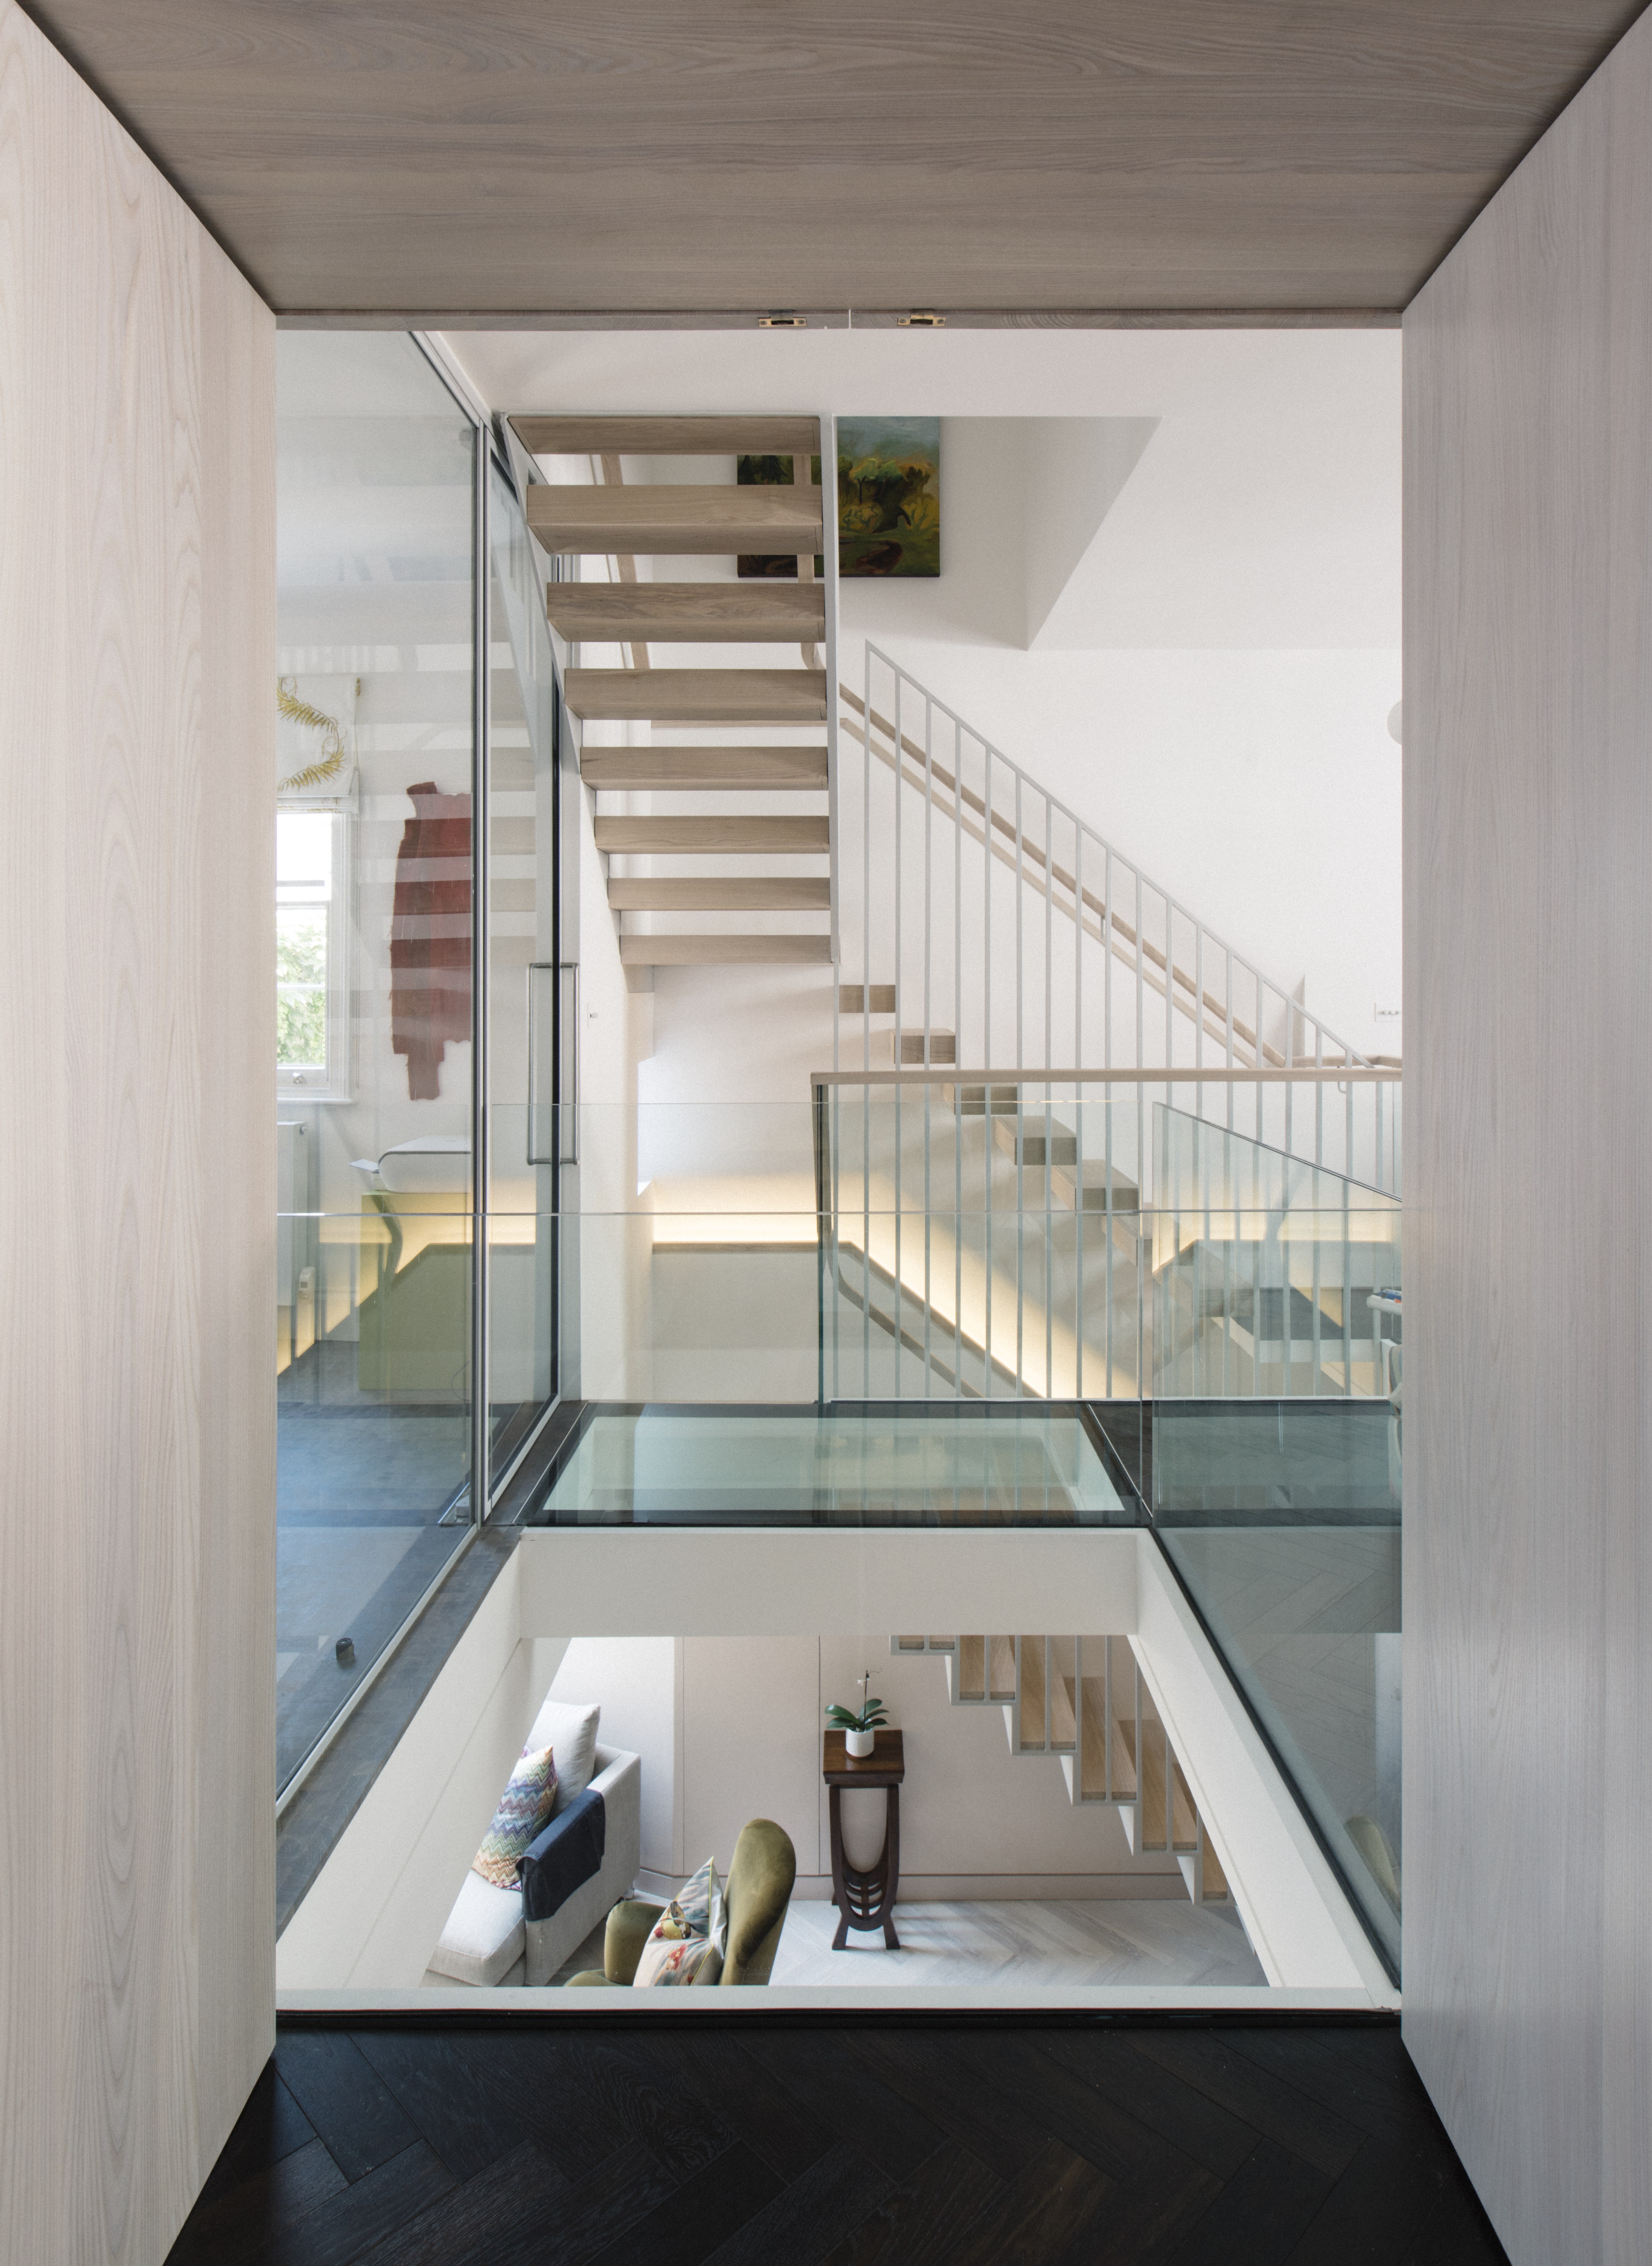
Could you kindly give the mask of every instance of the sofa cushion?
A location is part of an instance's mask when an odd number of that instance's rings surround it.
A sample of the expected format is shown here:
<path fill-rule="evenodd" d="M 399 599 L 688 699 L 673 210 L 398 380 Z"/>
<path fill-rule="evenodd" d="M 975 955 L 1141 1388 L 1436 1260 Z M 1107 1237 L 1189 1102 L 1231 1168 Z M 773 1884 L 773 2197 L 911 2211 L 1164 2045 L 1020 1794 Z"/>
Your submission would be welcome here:
<path fill-rule="evenodd" d="M 526 1935 L 520 1890 L 496 1888 L 473 1871 L 467 1875 L 429 1964 L 432 1970 L 477 1988 L 500 1985 L 525 1951 Z"/>
<path fill-rule="evenodd" d="M 519 1887 L 521 1856 L 552 1817 L 558 1776 L 551 1746 L 525 1750 L 499 1803 L 494 1817 L 473 1862 L 472 1870 L 498 1889 Z"/>
<path fill-rule="evenodd" d="M 557 1780 L 556 1798 L 550 1816 L 556 1816 L 586 1788 L 595 1771 L 595 1752 L 600 1709 L 598 1703 L 565 1702 L 546 1698 L 528 1736 L 530 1750 L 549 1745 L 555 1751 Z"/>
<path fill-rule="evenodd" d="M 643 1948 L 634 1977 L 634 1987 L 680 1986 L 716 1981 L 722 1966 L 724 1927 L 715 1861 L 709 1860 L 662 1911 Z"/>

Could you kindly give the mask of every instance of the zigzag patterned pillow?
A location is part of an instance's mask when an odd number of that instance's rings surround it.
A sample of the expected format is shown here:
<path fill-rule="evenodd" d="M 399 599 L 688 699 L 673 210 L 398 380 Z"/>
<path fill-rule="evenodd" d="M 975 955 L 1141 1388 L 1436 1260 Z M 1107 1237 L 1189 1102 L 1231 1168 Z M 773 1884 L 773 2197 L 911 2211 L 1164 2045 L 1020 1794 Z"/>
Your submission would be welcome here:
<path fill-rule="evenodd" d="M 557 1782 L 553 1751 L 549 1746 L 536 1751 L 525 1749 L 498 1807 L 488 1831 L 470 1868 L 494 1886 L 507 1889 L 520 1887 L 520 1859 L 550 1818 L 556 1798 Z"/>

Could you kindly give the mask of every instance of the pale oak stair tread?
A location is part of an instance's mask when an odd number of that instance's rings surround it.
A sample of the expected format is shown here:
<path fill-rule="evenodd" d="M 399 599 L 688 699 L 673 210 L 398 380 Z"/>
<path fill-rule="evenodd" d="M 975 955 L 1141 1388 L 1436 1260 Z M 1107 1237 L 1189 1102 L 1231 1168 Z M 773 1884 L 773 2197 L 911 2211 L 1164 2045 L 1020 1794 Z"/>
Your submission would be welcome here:
<path fill-rule="evenodd" d="M 580 772 L 587 784 L 600 791 L 824 791 L 829 780 L 826 747 L 713 747 L 657 746 L 648 749 L 584 749 Z"/>
<path fill-rule="evenodd" d="M 629 966 L 830 963 L 832 954 L 829 933 L 763 935 L 624 934 L 620 939 L 621 962 Z"/>
<path fill-rule="evenodd" d="M 775 875 L 749 879 L 719 876 L 674 878 L 609 878 L 607 898 L 611 909 L 620 911 L 782 910 L 830 910 L 830 877 Z"/>
<path fill-rule="evenodd" d="M 819 452 L 819 424 L 816 418 L 762 415 L 602 415 L 518 413 L 509 420 L 520 442 L 532 455 L 668 455 L 673 456 L 761 454 L 791 456 Z"/>
<path fill-rule="evenodd" d="M 829 821 L 826 816 L 731 815 L 710 816 L 597 817 L 593 822 L 596 848 L 602 852 L 626 855 L 671 854 L 824 854 L 829 850 Z"/>
<path fill-rule="evenodd" d="M 861 984 L 842 984 L 839 990 L 839 1012 L 844 1016 L 891 1015 L 896 1012 L 896 986 L 892 983 L 875 983 L 869 987 Z M 868 1005 L 867 996 L 869 988 L 870 996 Z"/>
<path fill-rule="evenodd" d="M 825 589 L 819 582 L 654 582 L 649 583 L 552 583 L 548 587 L 547 610 L 553 626 L 569 640 L 659 642 L 818 642 L 825 637 Z"/>
<path fill-rule="evenodd" d="M 527 488 L 526 508 L 529 527 L 546 550 L 559 554 L 726 555 L 739 552 L 806 553 L 820 550 L 822 537 L 821 493 L 817 487 L 653 485 L 637 487 L 535 484 Z"/>
<path fill-rule="evenodd" d="M 825 672 L 803 668 L 763 670 L 732 669 L 639 669 L 576 668 L 565 672 L 564 691 L 569 711 L 584 720 L 661 720 L 681 724 L 817 724 L 826 720 L 826 685 Z"/>

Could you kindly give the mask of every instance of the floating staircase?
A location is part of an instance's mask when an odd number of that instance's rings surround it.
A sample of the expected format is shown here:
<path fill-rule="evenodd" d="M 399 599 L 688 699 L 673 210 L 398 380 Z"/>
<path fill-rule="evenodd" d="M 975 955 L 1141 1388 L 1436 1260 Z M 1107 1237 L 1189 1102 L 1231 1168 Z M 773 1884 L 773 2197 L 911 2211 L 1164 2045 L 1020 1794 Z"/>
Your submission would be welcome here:
<path fill-rule="evenodd" d="M 1164 1726 L 1158 1717 L 1128 1638 L 1034 1635 L 896 1635 L 890 1640 L 893 1656 L 935 1655 L 943 1661 L 952 1706 L 1001 1707 L 1012 1754 L 1059 1758 L 1069 1800 L 1074 1804 L 1117 1809 L 1132 1852 L 1174 1853 L 1193 1903 L 1226 1899 L 1227 1882 Z"/>
<path fill-rule="evenodd" d="M 813 573 L 817 553 L 831 559 L 811 460 L 821 450 L 816 418 L 522 416 L 511 420 L 522 446 L 539 458 L 589 457 L 600 479 L 535 483 L 527 489 L 528 522 L 539 542 L 571 572 L 547 588 L 548 618 L 575 651 L 563 679 L 566 705 L 581 729 L 581 775 L 598 797 L 595 833 L 627 966 L 831 961 L 827 730 L 830 590 Z M 732 458 L 744 453 L 790 459 L 791 486 L 623 479 L 626 457 Z M 614 745 L 600 727 L 723 735 L 775 728 L 804 737 L 749 745 L 736 738 Z M 651 648 L 759 648 L 753 662 L 657 667 Z M 796 578 L 738 580 L 733 561 L 742 552 L 795 558 Z M 715 562 L 713 580 L 656 580 L 637 563 L 690 557 Z M 619 646 L 626 666 L 586 666 L 580 647 Z M 817 796 L 818 812 L 762 808 L 775 796 Z M 666 809 L 614 811 L 615 797 L 672 798 Z M 739 931 L 708 926 L 699 916 L 724 913 L 758 917 Z M 683 797 L 710 801 L 702 815 L 673 807 Z M 775 666 L 776 646 L 794 647 L 791 665 Z M 757 869 L 729 873 L 725 861 L 751 859 Z"/>

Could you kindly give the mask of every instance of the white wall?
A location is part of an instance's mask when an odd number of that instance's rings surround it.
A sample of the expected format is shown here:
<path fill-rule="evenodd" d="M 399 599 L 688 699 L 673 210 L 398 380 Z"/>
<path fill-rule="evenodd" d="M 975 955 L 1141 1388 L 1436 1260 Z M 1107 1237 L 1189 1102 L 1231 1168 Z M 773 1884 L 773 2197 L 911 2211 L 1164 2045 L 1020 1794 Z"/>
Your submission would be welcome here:
<path fill-rule="evenodd" d="M 1516 2266 L 1628 2266 L 1652 2255 L 1652 1949 L 1644 1898 L 1652 1861 L 1652 1444 L 1647 1418 L 1648 871 L 1652 871 L 1652 18 L 1640 19 L 1407 311 L 1406 1082 L 1405 2040 Z"/>
<path fill-rule="evenodd" d="M 33 2265 L 163 2259 L 273 2044 L 274 1798 L 273 884 L 273 318 L 127 137 L 11 0 L 0 0 L 0 793 L 9 865 L 0 903 L 7 1100 L 0 1122 L 0 1424 L 6 1463 L 0 1519 L 0 2257 Z"/>
<path fill-rule="evenodd" d="M 580 1636 L 570 1641 L 549 1691 L 552 1696 L 571 1702 L 598 1701 L 601 1709 L 599 1734 L 602 1744 L 637 1753 L 641 1765 L 641 1861 L 644 1869 L 665 1876 L 681 1874 L 675 1792 L 680 1776 L 680 1670 L 679 1648 L 671 1638 L 608 1638 Z"/>

